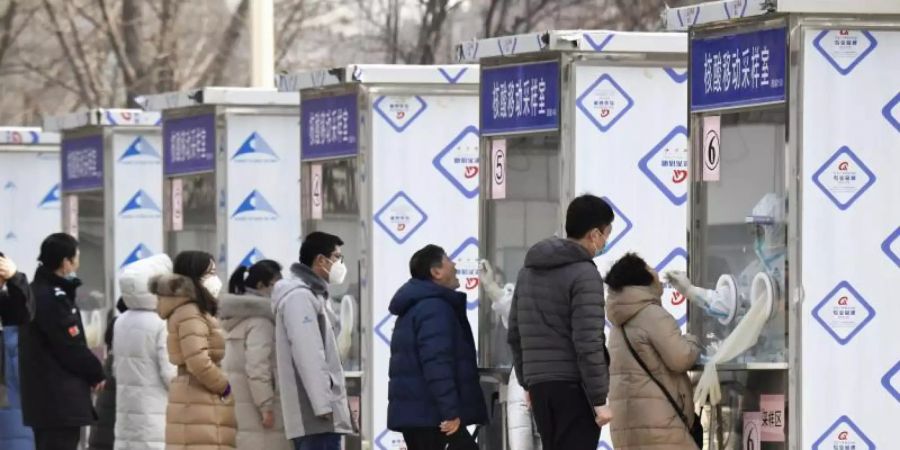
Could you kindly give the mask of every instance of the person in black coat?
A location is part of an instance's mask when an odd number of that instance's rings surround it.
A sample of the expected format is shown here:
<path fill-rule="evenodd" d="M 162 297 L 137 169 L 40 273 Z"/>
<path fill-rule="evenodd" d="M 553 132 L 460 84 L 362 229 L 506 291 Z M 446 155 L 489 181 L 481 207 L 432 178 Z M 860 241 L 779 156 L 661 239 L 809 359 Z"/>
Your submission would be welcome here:
<path fill-rule="evenodd" d="M 13 260 L 6 258 L 0 251 L 0 321 L 2 325 L 0 329 L 0 450 L 32 450 L 34 446 L 33 434 L 31 429 L 23 425 L 22 421 L 20 392 L 18 372 L 18 327 L 32 319 L 34 312 L 34 300 L 25 274 L 18 271 Z"/>
<path fill-rule="evenodd" d="M 26 323 L 34 317 L 34 300 L 26 275 L 18 271 L 13 261 L 0 252 L 0 324 L 0 331 L 6 327 L 15 327 Z M 0 409 L 7 406 L 6 386 L 5 347 L 3 334 L 0 332 Z"/>
<path fill-rule="evenodd" d="M 107 350 L 107 356 L 104 366 L 107 381 L 97 396 L 95 406 L 98 419 L 91 428 L 89 439 L 89 450 L 112 450 L 115 444 L 116 398 L 116 381 L 114 374 L 113 331 L 117 317 L 111 309 L 106 320 L 108 324 L 104 336 L 104 340 Z M 129 309 L 120 297 L 115 306 L 119 313 L 123 313 Z"/>
<path fill-rule="evenodd" d="M 411 279 L 394 296 L 390 305 L 390 313 L 398 316 L 393 330 L 389 374 L 388 428 L 401 432 L 409 450 L 460 450 L 477 449 L 477 445 L 465 427 L 469 425 L 479 425 L 487 422 L 487 411 L 479 379 L 474 338 L 466 313 L 466 294 L 456 291 L 460 286 L 454 264 L 441 247 L 430 245 L 415 253 L 410 262 Z"/>
<path fill-rule="evenodd" d="M 75 293 L 81 282 L 73 276 L 79 265 L 78 241 L 68 234 L 58 233 L 46 238 L 42 244 L 39 259 L 40 263 L 31 286 L 36 302 L 36 314 L 34 320 L 21 328 L 19 345 L 21 384 L 24 422 L 34 430 L 36 450 L 76 450 L 82 427 L 89 425 L 97 419 L 91 400 L 91 390 L 102 388 L 105 378 L 102 364 L 87 346 L 81 316 L 75 301 Z"/>

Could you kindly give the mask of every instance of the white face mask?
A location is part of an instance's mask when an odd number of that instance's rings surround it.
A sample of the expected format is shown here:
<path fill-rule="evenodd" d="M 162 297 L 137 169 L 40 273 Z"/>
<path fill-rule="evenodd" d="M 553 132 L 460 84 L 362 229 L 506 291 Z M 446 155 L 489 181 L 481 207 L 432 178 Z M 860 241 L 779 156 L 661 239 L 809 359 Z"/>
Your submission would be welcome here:
<path fill-rule="evenodd" d="M 328 281 L 329 285 L 341 285 L 344 281 L 347 273 L 347 269 L 345 264 L 341 261 L 337 261 L 332 264 L 329 274 Z"/>
<path fill-rule="evenodd" d="M 222 288 L 223 284 L 218 276 L 209 275 L 202 279 L 201 282 L 202 287 L 206 289 L 214 298 L 218 298 L 218 296 Z"/>

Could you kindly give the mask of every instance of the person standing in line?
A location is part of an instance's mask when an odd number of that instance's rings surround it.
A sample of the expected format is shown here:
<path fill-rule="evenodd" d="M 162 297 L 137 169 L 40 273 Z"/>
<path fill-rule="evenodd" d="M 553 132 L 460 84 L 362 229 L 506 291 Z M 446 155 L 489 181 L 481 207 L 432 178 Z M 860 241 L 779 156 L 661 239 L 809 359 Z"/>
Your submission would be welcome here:
<path fill-rule="evenodd" d="M 409 264 L 411 279 L 399 289 L 392 299 L 388 310 L 397 317 L 392 335 L 389 384 L 388 429 L 402 432 L 408 450 L 477 450 L 478 446 L 465 426 L 486 424 L 488 418 L 478 372 L 475 342 L 467 314 L 467 295 L 457 291 L 460 286 L 455 265 L 440 246 L 429 245 L 414 253 Z"/>
<path fill-rule="evenodd" d="M 164 450 L 166 446 L 166 412 L 170 385 L 176 374 L 176 367 L 170 363 L 167 347 L 168 334 L 165 321 L 157 314 L 158 298 L 150 290 L 149 283 L 152 278 L 172 272 L 172 262 L 168 255 L 160 254 L 134 262 L 125 268 L 119 278 L 120 290 L 127 310 L 118 317 L 114 325 L 113 340 L 115 351 L 114 373 L 117 382 L 116 403 L 115 450 Z"/>
<path fill-rule="evenodd" d="M 36 302 L 36 312 L 34 320 L 21 327 L 19 346 L 21 386 L 24 423 L 34 430 L 36 450 L 76 450 L 80 439 L 81 429 L 97 420 L 91 397 L 92 390 L 102 389 L 105 378 L 102 364 L 88 347 L 80 312 L 75 302 L 76 292 L 81 283 L 76 274 L 80 262 L 78 241 L 68 234 L 56 233 L 47 237 L 41 245 L 38 268 L 31 286 Z"/>
<path fill-rule="evenodd" d="M 20 326 L 26 324 L 34 318 L 34 300 L 26 274 L 19 272 L 13 261 L 0 252 L 0 448 L 7 450 L 34 450 L 34 439 L 32 430 L 23 424 L 19 375 L 18 343 Z"/>
<path fill-rule="evenodd" d="M 97 413 L 98 419 L 90 428 L 88 450 L 114 450 L 115 438 L 117 382 L 114 372 L 115 357 L 114 352 L 113 339 L 115 324 L 119 316 L 114 315 L 114 311 L 110 309 L 107 319 L 108 324 L 104 333 L 104 342 L 107 352 L 106 360 L 104 362 L 104 370 L 107 380 L 102 390 L 97 393 L 95 401 L 95 409 Z M 121 314 L 128 310 L 121 296 L 116 304 L 116 310 Z"/>
<path fill-rule="evenodd" d="M 275 315 L 275 337 L 278 372 L 277 377 L 281 394 L 286 436 L 292 440 L 296 450 L 339 450 L 341 446 L 341 435 L 355 433 L 351 419 L 345 380 L 334 331 L 334 315 L 327 306 L 329 286 L 342 285 L 347 272 L 341 248 L 343 241 L 337 236 L 321 232 L 313 232 L 306 237 L 301 246 L 299 262 L 292 265 L 288 277 L 277 282 L 272 297 Z"/>
<path fill-rule="evenodd" d="M 583 195 L 573 200 L 568 207 L 565 226 L 567 238 L 549 238 L 533 246 L 526 255 L 525 266 L 518 274 L 509 317 L 508 341 L 512 349 L 514 366 L 518 381 L 528 393 L 544 450 L 594 450 L 597 446 L 601 428 L 612 420 L 612 412 L 606 404 L 609 382 L 608 364 L 609 360 L 605 345 L 604 327 L 605 321 L 603 280 L 593 260 L 603 253 L 612 230 L 613 210 L 603 199 L 590 195 Z"/>
<path fill-rule="evenodd" d="M 224 334 L 216 318 L 218 303 L 217 299 L 223 283 L 216 273 L 216 264 L 211 254 L 198 251 L 185 251 L 178 254 L 173 264 L 173 273 L 152 278 L 150 291 L 159 297 L 158 313 L 167 323 L 167 346 L 170 362 L 177 366 L 177 375 L 170 386 L 166 418 L 166 450 L 233 450 L 235 446 L 236 426 L 233 397 L 228 379 L 220 366 L 225 350 Z"/>
<path fill-rule="evenodd" d="M 276 282 L 282 278 L 280 264 L 271 260 L 262 260 L 249 267 L 241 266 L 234 272 L 229 281 L 229 293 L 222 296 L 218 315 L 227 334 L 225 356 L 223 367 L 232 385 L 238 429 L 237 450 L 287 450 L 291 447 L 285 436 L 280 402 L 275 385 L 275 375 L 276 365 L 274 347 L 275 343 L 274 316 L 270 297 Z"/>

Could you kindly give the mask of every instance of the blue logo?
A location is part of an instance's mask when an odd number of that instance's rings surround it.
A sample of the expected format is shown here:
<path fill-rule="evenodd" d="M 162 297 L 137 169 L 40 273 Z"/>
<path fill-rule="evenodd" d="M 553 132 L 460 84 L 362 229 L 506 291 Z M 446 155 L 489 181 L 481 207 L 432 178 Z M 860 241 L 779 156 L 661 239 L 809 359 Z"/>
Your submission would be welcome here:
<path fill-rule="evenodd" d="M 258 132 L 253 132 L 242 144 L 237 150 L 232 157 L 232 161 L 243 162 L 275 162 L 279 160 L 278 156 L 265 139 Z"/>
<path fill-rule="evenodd" d="M 876 182 L 876 176 L 857 156 L 849 147 L 843 146 L 813 175 L 812 180 L 833 203 L 842 211 L 846 210 L 867 190 Z"/>
<path fill-rule="evenodd" d="M 403 244 L 428 220 L 428 216 L 408 195 L 400 191 L 385 204 L 374 216 L 374 221 L 398 244 Z"/>
<path fill-rule="evenodd" d="M 846 76 L 868 55 L 877 47 L 877 42 L 870 32 L 862 30 L 824 30 L 813 40 L 813 45 L 824 57 L 841 75 Z"/>
<path fill-rule="evenodd" d="M 874 450 L 876 446 L 847 415 L 843 415 L 812 445 L 812 450 Z"/>
<path fill-rule="evenodd" d="M 468 126 L 461 132 L 445 147 L 437 155 L 433 161 L 434 167 L 458 189 L 465 197 L 470 199 L 476 197 L 479 192 L 479 141 L 478 128 L 474 126 Z"/>
<path fill-rule="evenodd" d="M 598 43 L 594 41 L 590 34 L 584 32 L 583 37 L 585 42 L 589 44 L 595 52 L 602 52 L 603 50 L 613 38 L 616 35 L 611 33 Z"/>
<path fill-rule="evenodd" d="M 881 249 L 900 269 L 900 251 L 894 249 L 894 245 L 900 243 L 900 226 L 883 242 Z"/>
<path fill-rule="evenodd" d="M 45 209 L 56 209 L 60 207 L 61 195 L 60 185 L 61 184 L 57 183 L 48 191 L 39 203 L 38 208 Z"/>
<path fill-rule="evenodd" d="M 161 160 L 161 156 L 157 149 L 152 146 L 143 136 L 139 136 L 130 144 L 122 154 L 119 159 L 119 162 L 136 160 L 140 159 L 144 162 L 155 162 Z"/>
<path fill-rule="evenodd" d="M 401 433 L 393 432 L 386 429 L 377 436 L 375 442 L 379 450 L 390 450 L 405 449 L 406 447 L 405 441 Z M 389 438 L 388 442 L 384 442 L 385 438 Z"/>
<path fill-rule="evenodd" d="M 679 308 L 684 308 L 684 313 L 675 317 L 679 327 L 684 325 L 687 321 L 687 317 L 686 298 L 680 293 L 669 282 L 664 282 L 663 305 L 669 311 Z M 683 248 L 678 247 L 671 252 L 653 269 L 658 273 L 662 274 L 666 270 L 674 263 L 677 258 L 681 258 L 684 261 L 677 265 L 678 267 L 672 270 L 683 270 L 686 268 L 688 257 L 687 251 Z"/>
<path fill-rule="evenodd" d="M 142 243 L 140 243 L 132 250 L 121 265 L 120 269 L 125 267 L 133 263 L 151 256 L 154 254 L 152 250 Z"/>
<path fill-rule="evenodd" d="M 466 61 L 476 61 L 478 54 L 478 49 L 479 45 L 477 40 L 473 40 L 471 41 L 467 41 L 462 44 L 460 50 L 461 56 L 461 60 Z"/>
<path fill-rule="evenodd" d="M 749 0 L 739 0 L 728 3 L 723 3 L 726 15 L 728 19 L 737 18 L 742 18 L 745 16 L 746 12 L 749 2 Z"/>
<path fill-rule="evenodd" d="M 250 251 L 241 261 L 239 265 L 246 267 L 250 267 L 259 261 L 265 259 L 265 257 L 260 250 L 255 247 L 250 250 Z"/>
<path fill-rule="evenodd" d="M 688 73 L 686 69 L 679 71 L 673 68 L 669 67 L 662 68 L 666 74 L 675 82 L 679 84 L 686 82 L 688 79 Z"/>
<path fill-rule="evenodd" d="M 517 44 L 517 37 L 511 36 L 501 37 L 497 39 L 498 48 L 502 56 L 508 56 L 514 54 L 516 50 Z"/>
<path fill-rule="evenodd" d="M 577 107 L 601 132 L 605 132 L 612 128 L 634 105 L 634 101 L 610 75 L 604 74 L 597 79 L 576 101 Z"/>
<path fill-rule="evenodd" d="M 882 111 L 882 114 L 889 123 L 900 133 L 900 120 L 898 120 L 897 116 L 894 112 L 894 110 L 900 102 L 900 93 L 898 93 L 893 99 L 886 104 Z"/>
<path fill-rule="evenodd" d="M 613 210 L 615 215 L 615 219 L 613 223 L 613 231 L 606 245 L 606 251 L 608 252 L 622 239 L 630 232 L 633 227 L 632 221 L 607 197 L 602 197 L 611 207 Z M 625 223 L 624 227 L 620 227 L 620 223 Z"/>
<path fill-rule="evenodd" d="M 850 342 L 875 316 L 876 312 L 855 288 L 846 281 L 841 281 L 812 311 L 812 315 L 837 342 L 843 346 Z"/>
<path fill-rule="evenodd" d="M 396 320 L 396 316 L 392 314 L 388 313 L 374 328 L 375 333 L 386 345 L 390 346 L 391 338 Z"/>
<path fill-rule="evenodd" d="M 687 129 L 683 126 L 679 125 L 671 131 L 641 159 L 638 165 L 640 169 L 657 188 L 676 206 L 680 206 L 686 202 L 688 193 L 688 144 Z"/>
<path fill-rule="evenodd" d="M 161 214 L 161 210 L 157 203 L 143 190 L 138 190 L 125 205 L 120 212 L 119 215 L 125 217 L 156 217 Z"/>
<path fill-rule="evenodd" d="M 438 72 L 447 80 L 449 84 L 456 84 L 462 77 L 466 73 L 468 69 L 464 67 L 459 70 L 455 75 L 451 75 L 449 71 L 443 68 L 437 68 Z"/>
<path fill-rule="evenodd" d="M 399 133 L 404 132 L 427 108 L 427 104 L 421 96 L 382 96 L 376 100 L 373 106 L 375 110 L 393 129 Z"/>
<path fill-rule="evenodd" d="M 884 376 L 881 381 L 882 386 L 900 403 L 900 391 L 898 391 L 897 385 L 893 381 L 894 377 L 900 372 L 900 361 L 898 361 Z"/>
<path fill-rule="evenodd" d="M 479 292 L 480 278 L 478 273 L 479 259 L 479 243 L 476 238 L 470 237 L 463 242 L 460 246 L 449 255 L 449 259 L 456 263 L 457 274 L 461 287 L 471 300 L 467 301 L 467 310 L 477 309 L 479 302 L 478 296 Z"/>
<path fill-rule="evenodd" d="M 253 190 L 241 203 L 237 208 L 232 215 L 232 219 L 265 220 L 272 220 L 278 217 L 278 213 L 266 199 L 258 190 Z"/>
<path fill-rule="evenodd" d="M 9 231 L 4 237 L 5 240 L 14 241 L 16 241 L 18 238 L 16 234 L 12 231 Z"/>
<path fill-rule="evenodd" d="M 680 27 L 691 27 L 697 24 L 700 16 L 701 9 L 698 5 L 694 7 L 686 8 L 680 8 L 676 9 L 677 16 L 679 23 Z"/>

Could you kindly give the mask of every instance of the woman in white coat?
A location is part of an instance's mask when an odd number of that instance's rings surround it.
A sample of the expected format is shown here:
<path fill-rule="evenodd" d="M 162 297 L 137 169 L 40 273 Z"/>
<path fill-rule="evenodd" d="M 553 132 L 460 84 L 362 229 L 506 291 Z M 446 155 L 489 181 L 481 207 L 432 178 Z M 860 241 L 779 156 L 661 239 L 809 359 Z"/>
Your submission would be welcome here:
<path fill-rule="evenodd" d="M 227 335 L 223 367 L 231 384 L 238 429 L 236 442 L 238 450 L 287 450 L 291 448 L 285 434 L 275 377 L 276 367 L 274 348 L 274 318 L 270 296 L 275 283 L 282 278 L 280 264 L 271 260 L 261 260 L 249 268 L 242 266 L 235 271 L 229 282 L 229 293 L 220 298 L 218 316 Z"/>
<path fill-rule="evenodd" d="M 176 375 L 176 367 L 170 364 L 167 349 L 167 334 L 166 324 L 157 313 L 157 297 L 150 292 L 148 285 L 151 278 L 172 272 L 172 262 L 167 255 L 161 254 L 138 261 L 126 267 L 120 275 L 119 283 L 122 297 L 128 308 L 115 322 L 113 334 L 113 346 L 115 350 L 114 371 L 117 384 L 116 401 L 115 450 L 155 449 L 165 450 L 166 413 L 169 384 Z"/>

